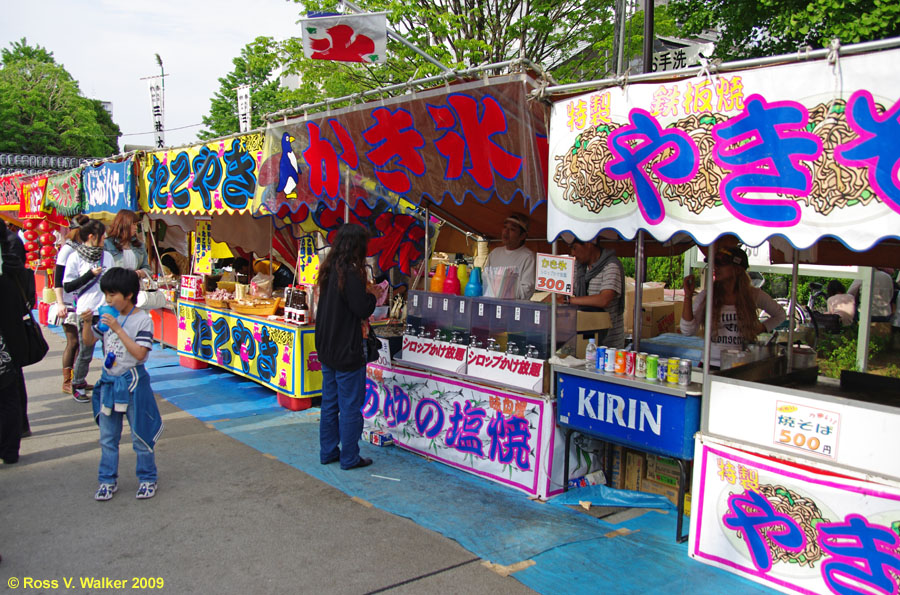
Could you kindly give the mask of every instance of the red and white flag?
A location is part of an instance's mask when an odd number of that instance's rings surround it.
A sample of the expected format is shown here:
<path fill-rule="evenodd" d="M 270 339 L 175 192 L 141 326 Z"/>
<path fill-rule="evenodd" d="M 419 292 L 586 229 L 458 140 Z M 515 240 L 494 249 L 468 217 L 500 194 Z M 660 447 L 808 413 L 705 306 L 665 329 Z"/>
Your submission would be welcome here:
<path fill-rule="evenodd" d="M 384 63 L 386 55 L 387 25 L 385 12 L 360 14 L 316 17 L 303 20 L 301 24 L 304 53 L 307 58 L 338 61 L 375 63 Z"/>

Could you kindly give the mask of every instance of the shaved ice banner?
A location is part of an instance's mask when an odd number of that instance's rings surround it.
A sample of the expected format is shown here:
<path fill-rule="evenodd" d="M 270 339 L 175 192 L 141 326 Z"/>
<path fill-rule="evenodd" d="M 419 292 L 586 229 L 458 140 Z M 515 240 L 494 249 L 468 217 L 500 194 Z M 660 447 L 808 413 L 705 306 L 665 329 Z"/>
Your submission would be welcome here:
<path fill-rule="evenodd" d="M 724 233 L 736 233 L 745 243 L 756 246 L 775 234 L 785 236 L 795 247 L 806 248 L 825 235 L 838 237 L 854 250 L 865 250 L 883 238 L 900 237 L 900 145 L 900 79 L 883 75 L 895 69 L 900 49 L 840 59 L 839 68 L 824 60 L 603 89 L 553 103 L 550 132 L 548 239 L 569 231 L 586 241 L 605 229 L 614 229 L 628 239 L 642 229 L 663 241 L 684 230 L 706 245 Z"/>

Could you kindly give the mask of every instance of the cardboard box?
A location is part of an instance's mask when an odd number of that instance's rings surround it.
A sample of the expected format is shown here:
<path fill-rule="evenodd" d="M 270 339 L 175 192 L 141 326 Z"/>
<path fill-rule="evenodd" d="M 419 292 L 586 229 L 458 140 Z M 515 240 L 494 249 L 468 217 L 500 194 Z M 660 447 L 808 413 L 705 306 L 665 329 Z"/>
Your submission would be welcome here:
<path fill-rule="evenodd" d="M 646 457 L 647 463 L 646 478 L 668 484 L 677 483 L 680 476 L 680 469 L 676 459 L 670 458 L 648 453 Z M 658 479 L 662 477 L 667 479 Z"/>
<path fill-rule="evenodd" d="M 677 486 L 671 486 L 648 479 L 644 479 L 641 490 L 643 492 L 656 494 L 664 496 L 673 504 L 677 506 L 677 500 L 678 490 Z M 690 516 L 690 510 L 691 496 L 689 492 L 686 492 L 684 497 L 685 505 L 685 514 Z"/>
<path fill-rule="evenodd" d="M 577 333 L 576 348 L 576 357 L 583 359 L 585 354 L 585 348 L 590 337 L 594 337 L 598 346 L 603 345 L 599 338 L 600 332 L 610 327 L 610 318 L 608 313 L 604 312 L 583 312 L 579 311 L 576 315 L 576 329 Z"/>
<path fill-rule="evenodd" d="M 624 455 L 625 451 L 624 447 L 617 445 L 611 445 L 609 451 L 611 459 L 611 474 L 608 485 L 613 488 L 620 489 L 624 489 L 625 477 L 624 471 L 625 467 Z"/>
<path fill-rule="evenodd" d="M 634 301 L 635 285 L 634 279 L 627 276 L 625 282 L 626 294 L 626 298 L 624 310 L 624 325 L 626 334 L 633 332 Z M 655 302 L 664 300 L 665 293 L 664 286 L 658 282 L 646 282 L 643 284 L 642 303 Z"/>
<path fill-rule="evenodd" d="M 645 457 L 643 453 L 628 449 L 625 453 L 625 462 L 626 460 L 624 488 L 628 490 L 637 491 L 641 491 L 645 473 Z"/>
<path fill-rule="evenodd" d="M 641 333 L 641 337 L 645 339 L 655 337 L 664 333 L 670 333 L 675 331 L 675 307 L 673 302 L 660 301 L 642 304 L 643 317 Z"/>
<path fill-rule="evenodd" d="M 676 295 L 673 300 L 668 297 L 668 295 L 664 301 L 672 303 L 674 306 L 674 318 L 675 322 L 674 324 L 676 330 L 672 332 L 678 332 L 680 327 L 680 323 L 682 316 L 684 305 L 683 295 L 679 296 Z"/>
<path fill-rule="evenodd" d="M 362 439 L 376 446 L 382 447 L 393 446 L 393 439 L 391 434 L 387 432 L 378 430 L 363 430 L 362 435 Z"/>

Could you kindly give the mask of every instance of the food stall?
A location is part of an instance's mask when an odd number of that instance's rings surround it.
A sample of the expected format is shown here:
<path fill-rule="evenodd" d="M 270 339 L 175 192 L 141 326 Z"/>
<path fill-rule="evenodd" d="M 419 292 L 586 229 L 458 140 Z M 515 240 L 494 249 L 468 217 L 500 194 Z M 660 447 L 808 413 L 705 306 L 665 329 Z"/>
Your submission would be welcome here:
<path fill-rule="evenodd" d="M 713 252 L 722 235 L 733 234 L 749 246 L 776 242 L 795 270 L 800 263 L 894 265 L 898 260 L 900 213 L 896 135 L 900 85 L 884 75 L 900 57 L 900 40 L 893 39 L 801 55 L 731 64 L 641 77 L 624 87 L 600 81 L 591 92 L 554 103 L 550 141 L 552 183 L 549 192 L 548 238 L 554 239 L 566 231 L 585 239 L 611 228 L 629 238 L 644 232 L 661 241 L 683 231 Z M 897 592 L 900 581 L 900 471 L 890 455 L 898 450 L 897 424 L 900 413 L 898 379 L 844 370 L 839 381 L 820 377 L 814 360 L 792 348 L 794 328 L 789 328 L 786 352 L 725 370 L 694 371 L 694 380 L 702 379 L 699 426 L 689 457 L 694 460 L 689 555 L 786 593 Z M 579 375 L 578 391 L 564 391 L 572 373 L 557 369 L 559 411 L 588 404 L 586 393 L 622 394 L 632 381 L 589 371 Z M 709 360 L 712 300 L 707 301 L 703 360 Z M 599 122 L 577 117 L 579 106 L 600 106 Z M 595 435 L 622 442 L 620 435 L 598 427 Z"/>

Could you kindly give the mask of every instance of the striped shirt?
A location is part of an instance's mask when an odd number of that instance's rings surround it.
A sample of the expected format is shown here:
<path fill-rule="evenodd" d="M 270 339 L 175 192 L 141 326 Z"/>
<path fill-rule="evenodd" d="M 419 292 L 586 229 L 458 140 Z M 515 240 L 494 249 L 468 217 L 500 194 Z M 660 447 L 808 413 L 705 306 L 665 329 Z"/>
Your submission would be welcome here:
<path fill-rule="evenodd" d="M 116 318 L 128 336 L 140 346 L 152 349 L 153 333 L 153 320 L 146 311 L 136 308 L 128 315 L 121 314 Z M 114 376 L 119 376 L 140 364 L 144 364 L 149 358 L 149 351 L 143 360 L 139 361 L 130 354 L 116 332 L 109 329 L 103 334 L 104 340 L 104 361 L 107 354 L 111 352 L 116 356 L 114 364 L 107 372 Z M 100 335 L 95 325 L 93 329 L 95 334 Z"/>
<path fill-rule="evenodd" d="M 620 349 L 624 348 L 625 344 L 623 314 L 619 312 L 619 301 L 623 298 L 620 294 L 622 283 L 621 269 L 615 262 L 611 261 L 598 274 L 589 281 L 587 289 L 588 295 L 596 295 L 607 289 L 613 290 L 617 295 L 604 309 L 610 316 L 610 326 L 605 339 L 600 339 L 603 345 Z"/>

